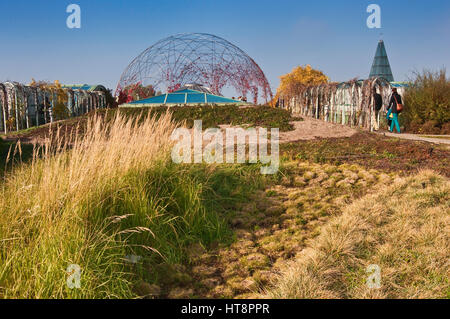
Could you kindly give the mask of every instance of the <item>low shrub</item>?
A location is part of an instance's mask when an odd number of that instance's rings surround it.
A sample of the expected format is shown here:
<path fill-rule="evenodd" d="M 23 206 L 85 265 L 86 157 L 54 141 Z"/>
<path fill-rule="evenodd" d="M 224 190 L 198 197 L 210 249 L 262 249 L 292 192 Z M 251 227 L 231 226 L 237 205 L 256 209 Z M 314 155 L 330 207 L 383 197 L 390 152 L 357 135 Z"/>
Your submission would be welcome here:
<path fill-rule="evenodd" d="M 421 73 L 416 73 L 411 85 L 406 91 L 404 95 L 404 99 L 405 109 L 401 116 L 402 121 L 405 125 L 407 130 L 415 133 L 438 134 L 446 134 L 450 120 L 450 81 L 446 76 L 446 70 L 443 69 L 438 72 L 424 71 Z"/>

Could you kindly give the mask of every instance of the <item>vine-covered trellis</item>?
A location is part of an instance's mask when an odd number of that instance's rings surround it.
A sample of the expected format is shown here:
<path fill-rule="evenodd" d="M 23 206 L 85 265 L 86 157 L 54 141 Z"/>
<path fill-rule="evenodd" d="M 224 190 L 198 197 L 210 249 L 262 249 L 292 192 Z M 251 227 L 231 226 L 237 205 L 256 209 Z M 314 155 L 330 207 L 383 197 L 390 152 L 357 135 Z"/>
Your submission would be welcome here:
<path fill-rule="evenodd" d="M 44 83 L 25 85 L 15 82 L 0 83 L 0 132 L 16 131 L 53 122 L 62 115 L 54 117 L 57 110 L 65 117 L 69 117 L 78 116 L 99 108 L 107 107 L 105 91 L 89 91 L 78 89 L 71 89 L 62 87 L 58 84 L 48 84 Z"/>
<path fill-rule="evenodd" d="M 365 128 L 372 130 L 374 120 L 380 121 L 380 118 L 375 119 L 374 100 L 373 91 L 375 87 L 383 99 L 383 110 L 389 103 L 392 85 L 382 78 L 374 78 L 366 80 L 356 80 L 340 83 L 328 83 L 315 86 L 305 86 L 295 95 L 287 97 L 280 96 L 278 103 L 281 108 L 289 110 L 294 113 L 348 126 Z M 401 95 L 403 88 L 398 88 Z"/>

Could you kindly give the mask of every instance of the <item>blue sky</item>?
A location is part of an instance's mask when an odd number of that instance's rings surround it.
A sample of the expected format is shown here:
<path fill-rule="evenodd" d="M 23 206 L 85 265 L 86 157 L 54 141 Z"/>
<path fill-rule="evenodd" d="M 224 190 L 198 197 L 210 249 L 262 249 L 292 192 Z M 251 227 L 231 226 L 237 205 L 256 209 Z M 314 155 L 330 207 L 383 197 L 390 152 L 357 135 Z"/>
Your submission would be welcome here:
<path fill-rule="evenodd" d="M 352 0 L 279 1 L 255 0 L 188 0 L 157 1 L 149 0 L 13 0 L 0 0 L 0 81 L 11 80 L 27 83 L 32 79 L 52 81 L 56 79 L 63 83 L 102 83 L 114 90 L 122 72 L 133 58 L 155 42 L 170 35 L 188 32 L 201 32 L 215 34 L 233 43 L 245 51 L 262 67 L 274 91 L 279 84 L 279 76 L 292 70 L 294 66 L 309 64 L 323 71 L 334 81 L 344 81 L 355 77 L 364 78 L 368 76 L 378 41 L 382 33 L 396 80 L 406 80 L 413 70 L 436 69 L 450 66 L 450 2 L 446 0 L 385 0 L 360 1 Z M 79 4 L 82 10 L 82 28 L 78 30 L 66 28 L 66 8 L 70 3 Z M 366 9 L 371 2 L 381 6 L 382 29 L 369 29 L 366 25 L 367 14 Z"/>

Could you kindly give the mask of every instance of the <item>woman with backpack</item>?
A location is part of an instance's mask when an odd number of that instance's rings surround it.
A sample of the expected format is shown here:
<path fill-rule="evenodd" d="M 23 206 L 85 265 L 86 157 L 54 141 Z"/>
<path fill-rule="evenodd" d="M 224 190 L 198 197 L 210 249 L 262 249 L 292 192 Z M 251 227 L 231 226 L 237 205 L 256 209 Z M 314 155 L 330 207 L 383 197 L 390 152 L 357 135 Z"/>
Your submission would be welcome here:
<path fill-rule="evenodd" d="M 396 88 L 392 88 L 392 94 L 390 102 L 388 107 L 387 120 L 391 119 L 390 132 L 393 132 L 394 128 L 394 124 L 399 134 L 401 133 L 400 128 L 400 126 L 398 120 L 398 115 L 403 109 L 402 99 L 400 95 L 398 93 Z M 390 117 L 392 113 L 392 118 L 390 118 Z"/>

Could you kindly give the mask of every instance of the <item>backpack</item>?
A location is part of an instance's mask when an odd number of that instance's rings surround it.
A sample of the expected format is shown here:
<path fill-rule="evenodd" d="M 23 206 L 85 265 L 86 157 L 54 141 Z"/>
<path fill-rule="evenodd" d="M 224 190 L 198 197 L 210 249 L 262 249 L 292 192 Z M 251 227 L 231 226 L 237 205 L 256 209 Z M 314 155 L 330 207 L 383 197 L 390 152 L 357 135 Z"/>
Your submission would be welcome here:
<path fill-rule="evenodd" d="M 399 104 L 396 98 L 396 95 L 395 94 L 393 95 L 397 105 L 397 113 L 401 113 L 402 112 L 404 107 L 403 108 L 403 104 Z"/>

